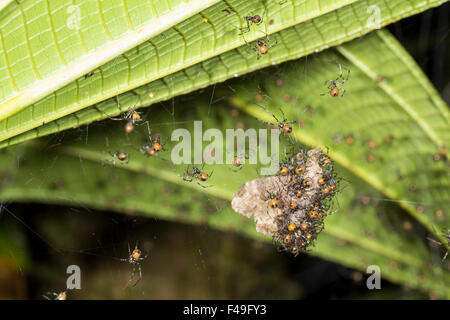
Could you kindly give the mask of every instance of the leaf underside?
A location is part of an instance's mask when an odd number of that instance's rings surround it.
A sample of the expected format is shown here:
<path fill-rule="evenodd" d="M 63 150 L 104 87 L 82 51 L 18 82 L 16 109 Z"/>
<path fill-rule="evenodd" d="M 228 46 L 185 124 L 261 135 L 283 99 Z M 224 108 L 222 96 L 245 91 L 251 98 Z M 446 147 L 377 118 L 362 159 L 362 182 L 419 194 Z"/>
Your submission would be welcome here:
<path fill-rule="evenodd" d="M 422 1 L 402 1 L 385 3 L 381 1 L 345 1 L 321 3 L 320 7 L 316 7 L 316 2 L 306 4 L 302 1 L 287 2 L 281 6 L 276 2 L 264 6 L 257 0 L 257 4 L 239 1 L 221 2 L 165 32 L 164 38 L 159 35 L 116 58 L 95 71 L 91 77 L 86 78 L 84 74 L 77 80 L 12 116 L 0 122 L 0 148 L 47 134 L 90 123 L 127 110 L 151 105 L 157 102 L 271 65 L 298 58 L 339 44 L 360 36 L 374 29 L 441 3 L 437 0 L 426 3 Z M 267 12 L 262 24 L 252 27 L 249 32 L 240 37 L 238 27 L 243 25 L 241 17 L 253 10 Z M 257 60 L 257 55 L 246 43 L 265 36 L 263 32 L 271 33 L 270 42 L 274 45 L 266 56 Z M 361 23 L 371 17 L 367 10 L 371 6 L 378 6 L 380 10 L 379 24 Z M 222 11 L 231 7 L 239 14 L 228 14 Z M 128 92 L 119 96 L 119 100 L 106 98 L 116 96 L 122 92 Z M 135 99 L 135 92 L 140 93 L 140 100 Z M 142 95 L 143 90 L 147 92 L 147 96 Z"/>
<path fill-rule="evenodd" d="M 87 78 L 80 74 L 78 79 L 45 98 L 0 122 L 0 148 L 85 124 L 91 126 L 6 149 L 0 159 L 0 201 L 32 201 L 90 207 L 209 226 L 263 240 L 271 241 L 256 232 L 253 222 L 232 211 L 228 202 L 243 183 L 258 176 L 255 166 L 247 165 L 238 172 L 232 172 L 232 165 L 206 166 L 205 170 L 215 172 L 207 184 L 215 186 L 204 190 L 194 182 L 184 182 L 177 174 L 182 174 L 184 167 L 174 166 L 159 158 L 145 158 L 136 150 L 146 140 L 146 126 L 139 126 L 130 136 L 123 133 L 123 122 L 115 121 L 94 122 L 133 108 L 152 106 L 145 114 L 154 132 L 161 133 L 167 151 L 160 156 L 168 159 L 174 143 L 169 138 L 175 128 L 187 128 L 192 133 L 194 120 L 202 119 L 204 128 L 264 128 L 262 121 L 275 123 L 272 113 L 281 118 L 280 108 L 289 120 L 297 120 L 292 136 L 306 148 L 320 146 L 334 159 L 337 171 L 346 181 L 342 193 L 337 196 L 337 213 L 325 219 L 325 227 L 311 253 L 363 271 L 370 265 L 379 265 L 386 279 L 450 298 L 448 264 L 441 263 L 439 253 L 431 250 L 426 239 L 430 234 L 449 248 L 440 232 L 447 227 L 450 205 L 447 155 L 436 156 L 450 139 L 448 108 L 410 56 L 386 30 L 376 31 L 360 39 L 348 41 L 374 29 L 366 26 L 368 6 L 375 4 L 381 7 L 381 25 L 436 5 L 443 1 L 360 1 L 320 2 L 322 8 L 301 11 L 303 1 L 293 1 L 285 5 L 265 4 L 268 14 L 263 23 L 244 35 L 247 41 L 256 40 L 264 29 L 277 44 L 258 60 L 237 34 L 236 26 L 242 25 L 241 17 L 264 6 L 262 2 L 249 1 L 249 7 L 237 1 L 220 2 L 146 42 L 103 65 Z M 242 79 L 231 80 L 200 93 L 180 97 L 170 103 L 157 103 L 271 65 L 298 58 L 345 42 L 349 42 L 319 54 L 265 69 Z M 324 94 L 328 91 L 324 81 L 338 77 L 339 64 L 351 71 L 348 81 L 344 83 L 345 97 L 336 99 Z M 130 152 L 130 163 L 113 167 L 106 161 L 115 150 Z M 13 3 L 0 12 L 0 23 L 13 7 Z M 221 11 L 231 5 L 238 15 L 229 15 Z M 271 111 L 267 112 L 255 105 L 256 101 Z"/>

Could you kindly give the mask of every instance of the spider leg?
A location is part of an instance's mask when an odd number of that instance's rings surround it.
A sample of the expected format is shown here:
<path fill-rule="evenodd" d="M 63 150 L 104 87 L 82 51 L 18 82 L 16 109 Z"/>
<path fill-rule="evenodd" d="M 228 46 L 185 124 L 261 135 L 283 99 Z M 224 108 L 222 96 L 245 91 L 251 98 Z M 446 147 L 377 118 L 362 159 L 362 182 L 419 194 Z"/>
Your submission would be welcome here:
<path fill-rule="evenodd" d="M 142 279 L 142 269 L 140 264 L 138 264 L 139 278 L 134 284 L 133 287 L 135 287 Z"/>
<path fill-rule="evenodd" d="M 341 97 L 343 97 L 346 91 L 345 89 L 342 89 L 342 93 Z"/>
<path fill-rule="evenodd" d="M 328 91 L 328 92 L 320 94 L 322 96 L 329 95 L 330 93 L 330 91 Z"/>
<path fill-rule="evenodd" d="M 431 238 L 427 237 L 428 240 L 433 242 L 434 243 L 438 245 L 441 245 L 441 243 Z"/>
<path fill-rule="evenodd" d="M 189 176 L 188 172 L 189 168 L 189 164 L 186 168 L 185 166 L 184 175 L 182 176 L 186 177 Z"/>
<path fill-rule="evenodd" d="M 133 266 L 133 270 L 132 271 L 131 276 L 126 285 L 124 288 L 125 290 L 128 286 L 129 288 L 130 283 L 133 281 L 135 273 L 135 266 Z"/>
<path fill-rule="evenodd" d="M 232 170 L 234 172 L 239 172 L 243 167 L 243 165 L 241 165 L 241 167 L 240 165 L 238 169 L 229 169 Z"/>
<path fill-rule="evenodd" d="M 341 64 L 339 64 L 340 73 L 338 78 L 341 78 L 343 73 Z"/>
<path fill-rule="evenodd" d="M 150 142 L 152 139 L 151 130 L 150 125 L 148 121 L 145 121 L 146 126 L 147 125 L 148 135 Z"/>
<path fill-rule="evenodd" d="M 250 20 L 247 19 L 247 17 L 245 17 L 246 23 L 247 24 L 246 27 L 239 28 L 239 30 L 242 32 L 238 35 L 243 35 L 245 33 L 250 32 Z"/>
<path fill-rule="evenodd" d="M 197 178 L 197 184 L 204 188 L 214 187 L 212 185 L 208 186 L 202 185 Z"/>
<path fill-rule="evenodd" d="M 124 119 L 125 118 L 121 117 L 116 118 L 118 117 L 113 117 L 109 115 L 105 112 L 102 112 L 103 114 L 107 116 L 110 120 L 119 121 L 123 121 Z"/>
<path fill-rule="evenodd" d="M 48 300 L 52 300 L 57 299 L 55 298 L 59 295 L 57 293 L 53 292 L 49 292 L 45 295 L 42 296 L 44 297 L 44 298 Z M 55 297 L 51 299 L 48 297 L 46 295 L 52 295 Z"/>
<path fill-rule="evenodd" d="M 280 123 L 285 123 L 287 120 L 287 118 L 286 118 L 284 113 L 282 109 L 280 108 L 279 108 L 281 112 L 283 117 L 283 121 Z M 279 122 L 281 121 L 278 121 L 278 118 L 277 121 Z"/>
<path fill-rule="evenodd" d="M 278 43 L 278 39 L 274 34 L 275 39 L 274 43 L 273 41 L 271 45 L 269 45 L 269 48 L 275 47 Z M 270 40 L 268 35 L 267 34 L 266 41 L 267 39 L 267 43 L 268 45 Z"/>

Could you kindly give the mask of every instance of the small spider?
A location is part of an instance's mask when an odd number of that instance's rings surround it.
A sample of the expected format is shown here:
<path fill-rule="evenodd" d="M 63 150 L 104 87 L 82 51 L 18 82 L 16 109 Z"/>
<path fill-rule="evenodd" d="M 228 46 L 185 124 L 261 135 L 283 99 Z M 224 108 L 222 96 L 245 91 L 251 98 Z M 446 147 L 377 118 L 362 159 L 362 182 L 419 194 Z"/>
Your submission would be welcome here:
<path fill-rule="evenodd" d="M 138 249 L 138 243 L 136 243 L 135 247 L 132 252 L 128 243 L 128 250 L 129 256 L 126 258 L 120 259 L 120 261 L 126 262 L 130 263 L 133 267 L 132 273 L 130 278 L 125 287 L 126 288 L 128 287 L 133 280 L 136 272 L 136 267 L 138 268 L 139 274 L 139 279 L 134 283 L 132 287 L 136 286 L 139 281 L 142 280 L 142 272 L 141 261 L 145 260 L 148 256 L 149 255 L 142 256 L 142 253 L 140 249 Z"/>
<path fill-rule="evenodd" d="M 279 129 L 286 134 L 290 134 L 291 133 L 293 128 L 292 128 L 291 124 L 295 123 L 295 121 L 288 121 L 284 114 L 283 110 L 280 107 L 280 110 L 283 116 L 283 120 L 281 121 L 272 113 L 263 106 L 258 104 L 257 105 L 267 112 L 272 114 L 273 118 L 276 120 L 277 124 L 276 124 Z M 262 121 L 265 123 L 269 125 L 273 125 L 274 124 Z"/>
<path fill-rule="evenodd" d="M 84 78 L 85 76 L 85 80 L 86 79 L 94 75 L 94 71 L 91 71 L 86 74 L 85 74 Z"/>
<path fill-rule="evenodd" d="M 265 10 L 262 15 L 256 15 L 253 13 L 248 14 L 250 15 L 244 16 L 244 17 L 246 24 L 246 26 L 242 28 L 240 28 L 241 33 L 239 34 L 241 35 L 245 33 L 250 32 L 250 26 L 251 24 L 258 25 L 262 23 L 263 22 L 263 18 L 265 14 Z"/>
<path fill-rule="evenodd" d="M 271 48 L 277 45 L 278 42 L 275 38 L 275 42 L 270 43 L 269 35 L 265 34 L 267 35 L 262 39 L 258 40 L 253 44 L 249 44 L 245 39 L 244 37 L 244 40 L 249 47 L 250 51 L 246 50 L 250 53 L 253 52 L 257 52 L 257 59 L 259 59 L 264 55 L 268 53 L 269 48 Z"/>
<path fill-rule="evenodd" d="M 153 156 L 157 155 L 158 152 L 162 150 L 165 151 L 165 150 L 162 143 L 161 144 L 161 139 L 160 135 L 155 135 L 154 137 L 151 133 L 151 129 L 147 122 L 148 134 L 148 142 L 138 150 L 146 156 Z"/>
<path fill-rule="evenodd" d="M 245 154 L 240 154 L 242 155 L 239 155 L 234 158 L 232 163 L 235 168 L 236 169 L 229 169 L 232 170 L 234 172 L 238 172 L 241 170 L 242 170 L 245 160 L 243 159 L 249 159 L 249 155 Z M 250 154 L 253 154 L 251 151 Z"/>
<path fill-rule="evenodd" d="M 161 142 L 161 138 L 158 134 L 156 137 L 149 137 L 149 141 L 143 146 L 139 149 L 140 152 L 147 156 L 155 156 L 158 152 L 162 150 L 165 151 L 164 146 Z"/>
<path fill-rule="evenodd" d="M 447 241 L 447 242 L 450 247 L 450 228 L 448 228 L 446 233 L 444 230 L 440 235 L 444 237 Z M 439 246 L 443 244 L 442 243 L 430 238 L 426 238 Z M 446 260 L 447 256 L 449 255 L 449 251 L 447 250 L 442 259 L 442 261 Z"/>
<path fill-rule="evenodd" d="M 67 299 L 67 295 L 66 291 L 62 291 L 64 292 L 57 293 L 53 292 L 49 292 L 45 295 L 43 295 L 44 298 L 48 300 L 65 300 Z M 48 296 L 52 296 L 51 298 Z"/>
<path fill-rule="evenodd" d="M 129 162 L 129 157 L 128 153 L 120 151 L 115 151 L 114 153 L 108 152 L 112 159 L 105 159 L 106 162 L 110 162 L 114 167 L 116 164 L 116 160 L 118 160 L 120 164 L 128 164 Z"/>
<path fill-rule="evenodd" d="M 203 170 L 204 164 L 201 169 L 196 168 L 198 167 L 193 166 L 191 170 L 189 170 L 189 165 L 188 165 L 182 177 L 184 181 L 191 182 L 195 179 L 200 186 L 204 188 L 213 187 L 211 186 L 206 186 L 201 184 L 200 182 L 204 182 L 208 180 L 212 175 L 213 171 L 208 175 L 207 173 L 203 172 Z"/>
<path fill-rule="evenodd" d="M 126 133 L 130 133 L 134 131 L 135 127 L 135 124 L 144 121 L 144 120 L 141 115 L 141 113 L 136 111 L 134 107 L 124 113 L 118 118 L 111 117 L 107 115 L 111 120 L 122 121 L 126 121 L 126 123 L 124 129 Z M 117 102 L 120 110 L 120 105 L 117 97 Z M 148 121 L 146 121 L 142 123 L 146 123 L 148 126 Z"/>
<path fill-rule="evenodd" d="M 328 80 L 324 81 L 326 86 L 328 83 L 328 87 L 329 91 L 325 93 L 321 94 L 321 96 L 329 94 L 333 97 L 335 97 L 339 96 L 343 97 L 345 93 L 345 89 L 343 88 L 342 87 L 346 81 L 348 81 L 350 70 L 346 68 L 344 68 L 346 71 L 347 69 L 347 74 L 345 78 L 343 76 L 343 67 L 339 64 L 340 73 L 338 77 L 334 80 Z"/>

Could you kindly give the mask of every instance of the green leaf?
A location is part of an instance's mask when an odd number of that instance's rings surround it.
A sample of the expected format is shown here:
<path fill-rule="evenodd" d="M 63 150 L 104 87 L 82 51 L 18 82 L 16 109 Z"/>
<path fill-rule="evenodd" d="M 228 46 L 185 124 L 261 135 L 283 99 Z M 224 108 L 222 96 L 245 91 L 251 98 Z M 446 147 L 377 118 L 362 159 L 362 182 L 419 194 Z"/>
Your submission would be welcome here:
<path fill-rule="evenodd" d="M 283 107 L 288 118 L 301 120 L 303 127 L 292 132 L 299 141 L 312 146 L 330 146 L 330 154 L 336 161 L 375 188 L 391 201 L 395 201 L 438 238 L 448 249 L 448 241 L 438 233 L 445 229 L 448 221 L 445 217 L 436 213 L 440 210 L 447 213 L 450 209 L 449 194 L 450 177 L 444 173 L 448 171 L 448 159 L 446 155 L 434 160 L 444 143 L 450 141 L 449 111 L 418 67 L 390 34 L 382 30 L 365 37 L 363 41 L 354 41 L 336 48 L 338 53 L 326 52 L 319 59 L 309 60 L 307 81 L 291 80 L 298 76 L 298 69 L 284 70 L 280 78 L 285 81 L 283 87 L 271 86 L 272 79 L 259 79 L 236 88 L 236 97 L 231 99 L 231 103 L 266 121 L 273 121 L 272 116 L 253 104 L 253 97 L 257 92 L 248 88 L 259 86 L 268 89 L 266 93 L 271 99 L 264 104 L 273 112 L 277 112 L 276 108 Z M 337 62 L 351 69 L 350 80 L 344 85 L 347 92 L 344 98 L 335 98 L 319 95 L 328 90 L 323 84 L 324 79 L 334 79 L 339 72 Z M 314 111 L 313 117 L 305 113 L 305 107 L 298 107 L 299 103 L 309 105 Z M 350 135 L 355 142 L 350 146 L 343 141 Z M 376 147 L 371 149 L 368 142 L 374 142 Z M 286 95 L 293 99 L 285 102 Z M 379 75 L 383 80 L 377 81 Z"/>
<path fill-rule="evenodd" d="M 448 176 L 442 175 L 447 165 L 446 158 L 437 161 L 432 158 L 439 149 L 440 141 L 447 141 L 446 110 L 420 70 L 388 32 L 378 31 L 364 38 L 327 51 L 308 61 L 307 70 L 302 60 L 264 71 L 257 76 L 242 81 L 238 79 L 216 88 L 216 96 L 233 94 L 228 100 L 211 105 L 210 92 L 195 97 L 195 103 L 180 103 L 174 114 L 165 109 L 151 110 L 151 131 L 161 133 L 166 149 L 171 150 L 175 144 L 167 139 L 176 127 L 186 127 L 193 133 L 192 120 L 203 119 L 203 128 L 257 128 L 264 125 L 255 119 L 226 109 L 227 102 L 265 121 L 274 122 L 272 115 L 254 105 L 254 98 L 269 97 L 261 103 L 277 115 L 283 110 L 288 119 L 296 119 L 299 124 L 292 133 L 302 143 L 312 146 L 329 146 L 331 155 L 337 164 L 336 171 L 348 182 L 342 194 L 338 195 L 339 211 L 327 218 L 325 229 L 311 253 L 364 271 L 371 264 L 380 266 L 384 278 L 448 297 L 449 272 L 440 267 L 440 258 L 434 259 L 426 243 L 427 233 L 420 228 L 420 223 L 435 235 L 449 221 L 435 214 L 438 209 L 448 213 Z M 229 171 L 231 165 L 218 165 L 204 169 L 208 172 L 214 168 L 214 176 L 207 182 L 215 187 L 204 189 L 194 183 L 186 183 L 175 173 L 183 170 L 157 158 L 148 159 L 136 152 L 146 134 L 145 126 L 129 136 L 124 135 L 121 123 L 114 122 L 109 126 L 93 125 L 86 137 L 75 131 L 58 144 L 63 145 L 42 152 L 39 144 L 30 156 L 24 155 L 31 165 L 42 167 L 42 163 L 52 163 L 42 174 L 46 179 L 35 177 L 32 182 L 24 183 L 38 169 L 22 167 L 14 179 L 14 184 L 3 188 L 0 198 L 10 201 L 39 201 L 113 209 L 121 212 L 145 214 L 161 218 L 192 223 L 206 223 L 221 230 L 231 230 L 261 239 L 252 222 L 231 211 L 228 202 L 243 183 L 258 176 L 251 164 L 236 173 Z M 320 95 L 327 90 L 324 80 L 335 79 L 339 72 L 338 62 L 352 72 L 342 88 L 347 90 L 343 99 Z M 130 163 L 112 168 L 100 166 L 105 162 L 105 151 L 111 147 L 115 150 L 130 152 Z M 414 220 L 419 223 L 413 230 L 404 229 L 405 223 L 415 225 Z M 353 143 L 349 145 L 344 141 L 351 135 Z M 366 161 L 369 154 L 374 156 L 373 162 Z M 410 184 L 416 185 L 416 191 L 411 191 Z M 169 159 L 168 151 L 161 156 Z M 411 215 L 408 219 L 403 209 Z"/>
<path fill-rule="evenodd" d="M 92 122 L 134 107 L 147 106 L 159 101 L 268 66 L 323 50 L 362 35 L 374 29 L 373 25 L 360 21 L 371 22 L 372 11 L 368 11 L 369 6 L 377 6 L 380 10 L 379 23 L 376 27 L 382 26 L 404 17 L 440 4 L 443 1 L 404 1 L 386 2 L 381 0 L 373 1 L 332 1 L 324 3 L 311 2 L 311 7 L 302 1 L 287 2 L 281 6 L 276 2 L 271 2 L 263 6 L 260 0 L 244 2 L 240 1 L 221 2 L 181 23 L 165 33 L 165 38 L 158 36 L 142 44 L 104 65 L 90 78 L 83 77 L 11 117 L 0 122 L 0 141 L 4 141 L 0 146 L 7 146 L 39 136 Z M 269 54 L 258 60 L 254 52 L 249 53 L 245 41 L 249 42 L 261 38 L 262 31 L 267 32 L 278 44 L 269 50 Z M 263 25 L 254 27 L 250 33 L 245 34 L 245 39 L 238 34 L 237 25 L 242 26 L 242 19 L 237 18 L 246 15 L 251 9 L 266 12 Z M 106 99 L 131 89 L 136 90 L 120 95 L 120 108 L 115 100 Z M 222 11 L 230 7 L 239 14 L 227 14 Z M 133 97 L 137 91 L 140 96 L 140 101 Z M 28 132 L 21 136 L 10 139 L 24 132 Z M 203 18 L 208 18 L 208 23 L 203 22 Z M 147 90 L 147 96 L 140 93 Z M 85 108 L 97 103 L 93 108 Z M 53 121 L 62 117 L 61 121 Z"/>
<path fill-rule="evenodd" d="M 86 1 L 76 4 L 71 0 L 50 1 L 42 0 L 27 0 L 19 2 L 13 2 L 0 12 L 0 38 L 1 42 L 0 81 L 0 119 L 4 119 L 105 63 L 113 58 L 158 34 L 215 3 L 220 0 L 172 0 L 161 2 L 124 1 L 120 0 L 98 1 Z"/>
<path fill-rule="evenodd" d="M 187 223 L 206 224 L 216 229 L 244 234 L 250 237 L 270 241 L 270 237 L 264 237 L 256 232 L 254 222 L 232 211 L 229 202 L 240 185 L 258 176 L 253 165 L 247 165 L 238 172 L 231 172 L 232 165 L 217 165 L 205 168 L 206 172 L 215 171 L 208 184 L 214 187 L 203 189 L 195 183 L 184 182 L 176 173 L 181 174 L 183 167 L 173 167 L 167 162 L 157 158 L 147 158 L 134 150 L 146 133 L 143 127 L 135 136 L 125 137 L 120 129 L 121 125 L 114 122 L 109 126 L 100 125 L 92 128 L 87 141 L 76 132 L 67 136 L 61 146 L 51 146 L 51 141 L 45 144 L 37 143 L 27 148 L 20 146 L 8 149 L 1 159 L 1 167 L 16 166 L 19 154 L 20 170 L 11 170 L 0 192 L 0 198 L 4 201 L 34 201 L 113 210 L 130 214 L 139 214 Z M 403 217 L 397 206 L 364 206 L 352 200 L 362 191 L 376 196 L 378 192 L 343 167 L 338 166 L 335 171 L 352 182 L 338 198 L 340 211 L 326 219 L 325 229 L 319 236 L 317 244 L 310 253 L 365 271 L 368 265 L 374 264 L 381 267 L 383 278 L 427 291 L 431 290 L 440 296 L 448 296 L 449 275 L 437 265 L 426 266 L 433 259 L 423 239 L 402 230 Z M 153 115 L 156 125 L 152 128 L 163 137 L 169 137 L 175 127 L 184 127 L 193 132 L 192 121 L 202 116 L 208 108 L 209 93 L 196 98 L 195 110 L 186 106 L 177 110 L 176 119 L 183 117 L 184 124 L 158 125 L 174 119 L 163 110 Z M 241 115 L 234 119 L 230 119 L 230 111 L 223 107 L 214 109 L 214 113 L 203 121 L 203 130 L 214 127 L 223 129 L 232 127 L 236 120 L 254 129 L 264 125 L 252 117 Z M 118 164 L 114 167 L 107 163 L 106 137 L 112 150 L 130 151 L 130 162 L 125 165 Z M 165 148 L 171 150 L 175 143 L 164 139 Z M 169 151 L 161 153 L 161 157 L 169 157 Z M 390 223 L 390 228 L 386 228 L 386 223 Z"/>

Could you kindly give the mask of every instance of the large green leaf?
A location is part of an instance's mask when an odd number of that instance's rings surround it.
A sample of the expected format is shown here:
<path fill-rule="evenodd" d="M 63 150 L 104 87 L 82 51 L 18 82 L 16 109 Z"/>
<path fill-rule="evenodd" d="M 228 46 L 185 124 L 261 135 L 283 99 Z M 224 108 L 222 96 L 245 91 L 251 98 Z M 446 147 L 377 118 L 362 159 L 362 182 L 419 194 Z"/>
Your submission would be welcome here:
<path fill-rule="evenodd" d="M 298 74 L 297 70 L 283 72 L 284 85 L 280 88 L 269 84 L 273 79 L 256 79 L 252 84 L 268 88 L 267 93 L 271 98 L 266 107 L 272 109 L 284 106 L 288 117 L 302 120 L 303 128 L 294 132 L 298 140 L 310 145 L 324 145 L 330 147 L 330 153 L 334 159 L 405 209 L 432 233 L 439 237 L 436 231 L 444 229 L 449 220 L 437 212 L 449 212 L 449 191 L 448 160 L 447 155 L 440 156 L 438 160 L 433 159 L 450 140 L 449 111 L 418 67 L 390 34 L 383 30 L 366 37 L 363 41 L 356 41 L 340 46 L 337 50 L 339 54 L 325 53 L 322 59 L 310 60 L 307 82 L 288 81 Z M 335 99 L 319 95 L 325 90 L 321 81 L 336 78 L 336 62 L 349 66 L 352 77 L 346 85 L 347 92 L 344 98 Z M 271 115 L 264 112 L 253 104 L 253 97 L 246 84 L 242 89 L 242 94 L 230 99 L 233 104 L 267 121 L 271 121 Z M 304 108 L 296 107 L 299 102 L 309 105 L 316 112 L 310 117 Z M 355 142 L 351 146 L 343 142 L 349 135 Z M 294 99 L 289 102 L 285 101 L 286 94 Z M 447 241 L 441 236 L 442 244 L 448 247 Z M 242 99 L 243 93 L 247 93 L 247 99 Z"/>
<path fill-rule="evenodd" d="M 20 170 L 11 170 L 5 179 L 0 194 L 1 200 L 16 201 L 34 201 L 113 210 L 130 214 L 141 214 L 159 218 L 197 224 L 207 224 L 220 230 L 237 232 L 270 242 L 270 237 L 264 237 L 256 232 L 253 222 L 232 211 L 229 202 L 240 185 L 246 181 L 258 177 L 254 166 L 248 165 L 238 172 L 230 171 L 232 165 L 217 165 L 205 168 L 208 173 L 212 168 L 215 172 L 208 183 L 214 187 L 203 189 L 195 183 L 184 182 L 174 171 L 181 173 L 183 167 L 175 167 L 157 158 L 147 158 L 134 150 L 145 134 L 145 129 L 135 136 L 125 137 L 121 131 L 121 126 L 115 123 L 107 127 L 99 125 L 92 128 L 87 141 L 76 132 L 63 139 L 63 146 L 54 145 L 50 139 L 47 144 L 35 143 L 28 148 L 24 145 L 8 149 L 0 160 L 3 168 L 16 167 L 19 158 Z M 431 290 L 440 296 L 449 296 L 448 285 L 450 280 L 448 273 L 440 268 L 439 264 L 428 266 L 432 256 L 424 241 L 418 236 L 402 230 L 402 223 L 407 220 L 396 206 L 366 206 L 352 200 L 362 192 L 381 197 L 378 192 L 343 167 L 337 166 L 335 171 L 352 182 L 339 197 L 339 212 L 327 218 L 324 232 L 320 234 L 317 244 L 310 253 L 365 271 L 368 265 L 377 265 L 381 267 L 383 278 L 395 282 L 405 284 L 427 291 Z M 201 117 L 208 108 L 209 93 L 197 98 L 192 110 L 188 106 L 177 109 L 177 118 L 183 116 L 185 121 L 182 125 L 154 126 L 163 137 L 169 136 L 174 127 L 185 127 L 192 133 L 192 121 Z M 252 117 L 241 115 L 236 119 L 230 117 L 230 110 L 222 106 L 203 121 L 204 130 L 211 127 L 223 129 L 233 127 L 235 119 L 250 127 L 257 128 L 264 125 Z M 113 167 L 105 162 L 106 136 L 112 149 L 130 151 L 130 163 Z M 172 119 L 171 115 L 162 110 L 153 115 L 155 123 L 163 123 Z M 164 140 L 166 149 L 170 150 L 175 143 Z M 168 152 L 163 152 L 161 157 L 169 157 Z"/>
<path fill-rule="evenodd" d="M 4 119 L 103 64 L 120 54 L 134 47 L 215 3 L 220 0 L 175 0 L 150 2 L 113 0 L 103 1 L 75 1 L 70 0 L 50 1 L 42 0 L 13 1 L 0 12 L 0 36 L 1 40 L 0 83 L 2 90 L 0 94 L 0 119 Z"/>
<path fill-rule="evenodd" d="M 256 0 L 245 2 L 239 1 L 221 2 L 164 33 L 164 38 L 158 36 L 104 65 L 90 78 L 82 77 L 51 95 L 11 117 L 0 122 L 0 141 L 4 140 L 75 112 L 74 116 L 69 116 L 13 139 L 6 140 L 1 146 L 11 145 L 28 139 L 105 118 L 107 114 L 115 114 L 133 107 L 147 106 L 156 102 L 270 65 L 275 64 L 325 49 L 352 39 L 398 19 L 440 4 L 443 1 L 403 1 L 387 2 L 379 0 L 369 1 L 331 1 L 324 3 L 297 1 L 287 2 L 282 5 L 275 1 L 264 4 Z M 269 54 L 258 60 L 255 53 L 249 53 L 245 42 L 255 40 L 263 35 L 262 30 L 272 35 L 272 42 L 276 39 L 277 45 L 269 50 Z M 237 26 L 243 23 L 241 18 L 251 10 L 266 12 L 263 25 L 253 28 L 244 38 L 238 34 Z M 147 90 L 147 96 L 142 95 L 139 101 L 132 95 L 136 92 L 130 92 L 120 99 L 120 110 L 116 100 L 101 102 L 108 98 L 151 82 L 146 86 L 134 90 L 140 92 Z M 380 10 L 378 24 L 369 24 L 374 12 L 367 9 L 374 6 Z M 233 8 L 237 14 L 227 14 L 222 12 L 229 7 Z M 83 109 L 95 103 L 100 103 L 95 108 Z M 208 18 L 208 23 L 204 23 L 204 18 Z"/>
<path fill-rule="evenodd" d="M 433 234 L 449 221 L 444 216 L 435 216 L 436 210 L 449 211 L 448 176 L 440 174 L 446 170 L 447 160 L 432 160 L 440 145 L 436 138 L 446 142 L 449 127 L 443 127 L 446 109 L 439 107 L 442 103 L 417 67 L 400 48 L 399 44 L 385 31 L 380 31 L 364 38 L 325 52 L 308 61 L 306 74 L 299 72 L 305 66 L 303 60 L 286 64 L 242 81 L 233 81 L 216 88 L 216 94 L 234 89 L 228 102 L 265 121 L 273 121 L 272 115 L 254 105 L 254 97 L 269 96 L 268 100 L 260 102 L 279 116 L 279 106 L 289 119 L 297 119 L 302 126 L 295 128 L 293 134 L 302 143 L 312 146 L 329 146 L 331 155 L 337 164 L 335 169 L 347 182 L 342 194 L 338 195 L 338 212 L 325 220 L 325 229 L 311 253 L 364 271 L 368 265 L 379 265 L 386 279 L 436 293 L 449 298 L 450 273 L 442 267 L 440 258 L 434 258 L 427 245 L 425 226 Z M 108 209 L 192 223 L 206 223 L 215 228 L 243 233 L 249 236 L 269 240 L 256 233 L 253 222 L 232 211 L 228 203 L 241 184 L 258 176 L 254 166 L 247 165 L 239 172 L 231 172 L 232 165 L 206 166 L 205 171 L 215 170 L 208 184 L 214 187 L 203 189 L 195 183 L 184 182 L 175 172 L 181 173 L 183 168 L 157 158 L 146 158 L 136 151 L 147 135 L 145 125 L 127 137 L 123 132 L 122 123 L 113 122 L 108 125 L 102 123 L 92 126 L 88 136 L 75 131 L 63 138 L 58 137 L 35 143 L 28 148 L 24 145 L 8 149 L 2 158 L 2 167 L 7 170 L 0 196 L 3 201 L 38 201 Z M 192 120 L 203 119 L 203 128 L 258 128 L 265 125 L 252 117 L 226 108 L 226 100 L 210 106 L 210 92 L 181 103 L 173 115 L 163 109 L 150 110 L 152 131 L 161 133 L 166 149 L 171 150 L 175 143 L 167 140 L 174 128 L 184 127 L 193 132 Z M 339 71 L 338 62 L 351 71 L 344 98 L 320 96 L 326 89 L 324 80 L 335 78 Z M 130 163 L 113 167 L 104 166 L 107 149 L 130 151 Z M 343 142 L 350 134 L 353 138 L 353 145 Z M 375 142 L 376 148 L 368 149 L 368 141 Z M 17 158 L 25 160 L 17 170 Z M 369 154 L 375 156 L 372 162 L 366 161 Z M 377 83 L 375 75 L 382 75 L 383 79 Z M 161 157 L 170 158 L 168 151 L 162 153 Z M 426 102 L 426 116 L 421 113 Z M 404 178 L 398 180 L 398 169 Z M 417 116 L 425 122 L 417 124 Z M 411 183 L 416 185 L 416 191 L 410 188 Z M 405 223 L 413 225 L 405 230 Z"/>

